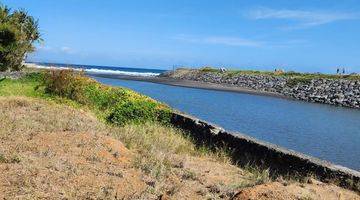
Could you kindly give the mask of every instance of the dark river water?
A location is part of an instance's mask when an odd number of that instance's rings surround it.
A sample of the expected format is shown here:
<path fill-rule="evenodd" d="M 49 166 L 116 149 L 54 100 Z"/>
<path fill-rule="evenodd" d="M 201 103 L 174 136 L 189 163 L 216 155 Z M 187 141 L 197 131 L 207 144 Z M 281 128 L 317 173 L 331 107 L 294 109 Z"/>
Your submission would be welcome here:
<path fill-rule="evenodd" d="M 360 110 L 283 99 L 279 98 L 264 96 L 199 89 L 187 88 L 144 82 L 102 78 L 96 77 L 97 80 L 108 85 L 127 87 L 165 103 L 172 107 L 197 117 L 221 126 L 228 130 L 240 132 L 256 138 L 262 140 L 269 142 L 316 157 L 360 171 Z"/>

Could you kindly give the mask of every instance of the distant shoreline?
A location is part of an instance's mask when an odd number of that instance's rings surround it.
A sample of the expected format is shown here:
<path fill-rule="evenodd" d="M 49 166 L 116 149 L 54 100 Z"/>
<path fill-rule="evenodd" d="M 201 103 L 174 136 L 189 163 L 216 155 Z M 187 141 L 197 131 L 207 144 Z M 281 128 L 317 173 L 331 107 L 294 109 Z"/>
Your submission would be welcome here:
<path fill-rule="evenodd" d="M 263 91 L 259 91 L 241 87 L 221 84 L 209 83 L 197 81 L 177 79 L 164 77 L 154 76 L 134 76 L 106 74 L 102 74 L 86 73 L 88 75 L 96 77 L 108 78 L 125 80 L 140 81 L 155 83 L 174 86 L 192 88 L 212 90 L 218 91 L 222 91 L 240 93 L 250 94 L 264 96 L 268 96 L 286 99 L 296 100 L 295 99 L 282 95 L 282 94 Z"/>
<path fill-rule="evenodd" d="M 290 73 L 286 75 L 280 76 L 276 74 L 271 74 L 251 71 L 243 72 L 242 71 L 221 73 L 216 69 L 209 68 L 201 69 L 188 69 L 182 68 L 175 71 L 168 71 L 159 75 L 151 73 L 151 75 L 144 73 L 140 75 L 141 71 L 127 75 L 125 70 L 120 73 L 111 73 L 107 70 L 97 69 L 95 70 L 90 68 L 84 71 L 87 75 L 106 78 L 128 80 L 149 82 L 174 86 L 192 88 L 249 94 L 262 96 L 266 96 L 291 100 L 298 100 L 313 103 L 318 103 L 337 106 L 360 109 L 360 76 L 348 75 L 345 77 L 338 77 L 309 74 Z M 28 67 L 42 69 L 34 64 L 27 64 Z M 52 69 L 69 69 L 71 68 L 53 67 L 49 67 Z"/>

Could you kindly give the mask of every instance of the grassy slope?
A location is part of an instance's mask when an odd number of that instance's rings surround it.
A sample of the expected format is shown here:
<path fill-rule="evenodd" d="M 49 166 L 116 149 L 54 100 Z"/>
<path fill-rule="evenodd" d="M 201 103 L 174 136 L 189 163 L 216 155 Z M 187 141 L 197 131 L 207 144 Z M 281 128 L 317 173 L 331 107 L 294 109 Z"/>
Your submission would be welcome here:
<path fill-rule="evenodd" d="M 190 138 L 187 137 L 179 130 L 156 123 L 148 123 L 142 124 L 129 124 L 121 127 L 113 126 L 107 124 L 107 130 L 112 137 L 119 139 L 124 142 L 125 146 L 136 153 L 132 161 L 133 167 L 140 170 L 147 175 L 150 182 L 154 182 L 154 187 L 151 187 L 149 192 L 159 195 L 169 190 L 177 190 L 176 186 L 181 179 L 188 179 L 191 183 L 198 175 L 190 169 L 184 168 L 185 163 L 193 164 L 200 163 L 210 170 L 211 166 L 217 168 L 221 167 L 226 168 L 231 175 L 218 178 L 227 180 L 227 186 L 217 183 L 212 187 L 220 187 L 224 190 L 235 189 L 242 186 L 258 184 L 269 179 L 267 172 L 261 172 L 251 169 L 245 172 L 235 167 L 230 165 L 229 160 L 223 151 L 211 152 L 205 147 L 198 148 L 192 143 Z M 11 97 L 15 98 L 22 96 L 45 100 L 53 105 L 64 105 L 94 113 L 102 122 L 104 115 L 95 107 L 82 105 L 74 101 L 56 96 L 44 93 L 43 88 L 35 89 L 40 83 L 37 81 L 30 78 L 21 80 L 5 80 L 0 83 L 0 96 Z M 207 194 L 206 188 L 197 187 L 197 189 L 202 190 L 205 195 L 212 196 L 211 192 Z M 54 114 L 59 115 L 59 120 L 67 117 L 61 117 L 60 112 L 55 111 Z M 53 123 L 47 122 L 50 127 L 44 129 L 51 129 Z M 35 129 L 30 126 L 28 127 L 23 127 L 20 129 Z M 52 109 L 48 108 L 43 112 L 48 112 Z M 66 126 L 60 120 L 60 126 Z M 64 127 L 67 130 L 72 129 Z M 51 117 L 55 120 L 54 115 Z M 25 124 L 33 124 L 29 122 Z M 190 188 L 185 189 L 190 191 Z M 70 121 L 77 121 L 73 119 Z M 9 124 L 10 122 L 4 124 Z"/>
<path fill-rule="evenodd" d="M 166 195 L 176 199 L 184 199 L 229 198 L 236 191 L 244 187 L 260 184 L 269 180 L 266 171 L 246 170 L 240 169 L 230 164 L 226 156 L 222 151 L 210 152 L 205 147 L 198 148 L 179 130 L 156 123 L 128 124 L 121 127 L 113 126 L 100 122 L 89 114 L 100 112 L 93 107 L 85 106 L 68 99 L 46 94 L 42 89 L 33 90 L 40 83 L 32 78 L 23 80 L 5 80 L 0 83 L 0 96 L 7 97 L 0 100 L 0 122 L 0 136 L 3 143 L 0 147 L 0 166 L 9 169 L 4 177 L 15 182 L 9 187 L 0 186 L 0 193 L 6 191 L 8 195 L 26 195 L 21 197 L 37 198 L 52 193 L 54 198 L 61 197 L 87 197 L 86 195 L 102 198 L 112 197 L 116 194 L 129 198 L 157 198 L 162 195 Z M 293 193 L 288 193 L 286 197 L 290 199 L 312 197 L 317 199 L 319 192 L 313 188 L 320 187 L 326 192 L 332 195 L 344 194 L 349 195 L 355 195 L 350 192 L 332 186 L 304 184 L 306 189 L 298 183 L 287 184 L 293 188 Z M 70 163 L 66 163 L 69 167 L 62 168 L 48 180 L 50 187 L 41 184 L 45 177 L 53 174 L 52 167 L 59 168 L 54 160 L 61 160 L 58 156 L 74 159 Z M 117 142 L 113 138 L 121 140 L 130 151 L 124 150 L 114 151 L 118 148 L 110 145 Z M 117 159 L 129 159 L 129 164 L 112 162 L 113 156 Z M 130 184 L 135 186 L 125 191 L 133 190 L 131 195 L 120 189 Z M 34 171 L 41 171 L 42 176 L 38 179 L 29 172 Z M 82 147 L 88 154 L 76 154 L 75 149 Z M 59 186 L 59 177 L 63 177 L 70 182 Z M 59 146 L 67 145 L 70 152 L 64 152 Z M 95 175 L 102 181 L 98 184 L 92 181 Z M 36 151 L 28 151 L 25 147 L 31 147 L 38 146 Z M 105 147 L 107 153 L 96 156 L 99 151 L 105 153 L 100 147 Z M 78 132 L 82 133 L 80 139 L 73 135 Z M 266 191 L 271 195 L 277 187 Z M 31 143 L 34 139 L 24 139 L 34 137 L 38 144 Z M 34 188 L 34 184 L 25 184 L 33 182 L 41 186 Z M 76 142 L 84 143 L 84 146 L 76 146 Z M 21 170 L 22 176 L 13 176 Z M 79 180 L 79 174 L 83 174 L 84 179 Z M 248 197 L 257 193 L 250 191 Z M 121 177 L 116 175 L 120 168 Z M 287 186 L 283 190 L 279 194 L 286 192 Z M 303 192 L 295 194 L 296 189 Z M 50 143 L 44 146 L 44 140 Z M 29 192 L 24 192 L 21 188 L 25 188 Z M 283 198 L 280 194 L 274 198 Z M 75 164 L 79 159 L 82 164 Z M 98 113 L 97 118 L 103 118 Z M 68 180 L 78 180 L 74 183 Z M 54 140 L 62 143 L 53 143 Z M 24 147 L 19 149 L 18 144 Z M 33 155 L 43 155 L 38 157 Z M 130 176 L 134 178 L 127 179 Z"/>

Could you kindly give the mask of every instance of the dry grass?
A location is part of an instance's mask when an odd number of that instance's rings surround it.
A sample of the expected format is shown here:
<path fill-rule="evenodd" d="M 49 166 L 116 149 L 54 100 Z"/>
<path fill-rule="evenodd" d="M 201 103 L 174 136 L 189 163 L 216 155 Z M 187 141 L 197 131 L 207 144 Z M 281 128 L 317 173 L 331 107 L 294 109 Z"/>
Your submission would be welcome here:
<path fill-rule="evenodd" d="M 359 200 L 360 197 L 354 193 L 343 189 L 340 189 L 336 186 L 323 183 L 313 180 L 312 184 L 306 184 L 296 183 L 288 184 L 281 182 L 272 182 L 265 184 L 259 185 L 242 190 L 234 196 L 233 200 L 241 200 L 245 199 L 250 200 L 271 200 L 275 199 L 284 200 L 317 200 L 321 199 L 328 200 Z"/>
<path fill-rule="evenodd" d="M 106 126 L 98 121 L 93 115 L 80 110 L 76 110 L 67 106 L 55 104 L 39 100 L 15 97 L 0 98 L 0 152 L 1 158 L 0 170 L 2 174 L 0 178 L 0 198 L 17 199 L 58 199 L 113 198 L 118 194 L 122 197 L 128 198 L 138 196 L 145 190 L 145 185 L 141 180 L 141 171 L 134 169 L 130 167 L 132 155 L 119 141 L 106 136 Z"/>
<path fill-rule="evenodd" d="M 248 182 L 249 186 L 257 184 L 259 177 L 253 175 L 253 173 L 246 172 L 230 164 L 230 160 L 222 150 L 213 152 L 205 147 L 198 148 L 192 143 L 190 138 L 186 137 L 182 131 L 173 128 L 157 124 L 148 123 L 141 125 L 130 125 L 120 128 L 113 128 L 111 131 L 115 137 L 122 141 L 130 149 L 137 152 L 132 166 L 142 170 L 147 175 L 147 179 L 152 193 L 157 195 L 164 194 L 179 198 L 212 198 L 229 197 L 240 187 L 233 187 L 235 182 Z M 264 179 L 269 180 L 268 176 Z M 217 188 L 214 193 L 214 187 Z"/>
<path fill-rule="evenodd" d="M 244 179 L 251 181 L 251 175 L 234 166 L 230 165 L 225 159 L 215 159 L 218 155 L 205 150 L 198 151 L 192 142 L 182 135 L 181 131 L 169 127 L 165 127 L 158 124 L 130 125 L 120 128 L 114 127 L 110 128 L 97 120 L 95 116 L 87 112 L 64 105 L 60 105 L 43 100 L 32 99 L 21 97 L 0 98 L 0 167 L 5 173 L 1 178 L 0 193 L 7 197 L 34 198 L 85 198 L 89 197 L 106 198 L 118 196 L 129 198 L 155 199 L 162 195 L 187 199 L 218 198 L 225 195 L 234 193 L 233 182 Z M 119 140 L 124 141 L 125 148 Z M 132 185 L 136 188 L 128 188 Z"/>
<path fill-rule="evenodd" d="M 84 131 L 94 133 L 105 127 L 103 124 L 99 124 L 96 117 L 80 109 L 76 109 L 66 106 L 48 102 L 44 100 L 40 100 L 18 97 L 4 97 L 0 99 L 1 114 L 0 117 L 1 124 L 0 125 L 0 136 L 2 137 L 15 134 L 20 137 L 23 135 L 41 132 L 68 131 Z"/>
<path fill-rule="evenodd" d="M 271 199 L 283 199 L 289 197 L 296 199 L 318 197 L 324 194 L 330 197 L 358 198 L 354 193 L 329 185 L 305 184 L 293 183 L 279 187 L 269 179 L 268 172 L 254 169 L 241 169 L 231 164 L 226 157 L 226 152 L 222 151 L 212 152 L 204 147 L 199 150 L 181 131 L 173 128 L 149 123 L 141 125 L 128 125 L 122 128 L 110 127 L 99 121 L 90 113 L 64 105 L 60 105 L 43 100 L 31 99 L 23 97 L 0 98 L 0 170 L 2 174 L 0 178 L 0 198 L 13 199 L 157 199 L 229 199 L 235 195 L 238 197 Z M 263 198 L 262 194 L 268 195 Z"/>

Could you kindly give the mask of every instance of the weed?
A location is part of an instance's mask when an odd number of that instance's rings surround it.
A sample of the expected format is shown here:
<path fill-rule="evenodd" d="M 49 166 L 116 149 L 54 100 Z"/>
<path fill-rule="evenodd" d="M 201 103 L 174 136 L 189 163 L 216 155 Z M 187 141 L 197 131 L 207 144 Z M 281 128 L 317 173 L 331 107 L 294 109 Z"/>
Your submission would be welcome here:
<path fill-rule="evenodd" d="M 0 163 L 7 163 L 7 159 L 6 158 L 3 154 L 0 154 Z"/>
<path fill-rule="evenodd" d="M 182 179 L 187 180 L 197 180 L 198 178 L 195 172 L 192 171 L 187 169 L 188 170 L 184 170 L 184 174 L 182 175 Z"/>
<path fill-rule="evenodd" d="M 309 196 L 303 196 L 305 197 L 300 197 L 299 200 L 313 200 L 313 198 Z"/>
<path fill-rule="evenodd" d="M 218 69 L 216 69 L 212 67 L 203 67 L 199 69 L 201 72 L 215 72 L 216 73 L 221 71 Z"/>
<path fill-rule="evenodd" d="M 249 172 L 250 172 L 250 177 L 249 175 L 250 181 L 251 179 L 255 186 L 256 185 L 257 185 L 269 182 L 271 180 L 270 175 L 270 170 L 268 169 L 261 169 L 255 166 L 245 166 L 244 169 Z"/>
<path fill-rule="evenodd" d="M 11 163 L 20 163 L 21 161 L 21 159 L 19 155 L 12 155 L 12 156 L 9 160 L 8 162 Z"/>
<path fill-rule="evenodd" d="M 286 84 L 287 87 L 294 87 L 298 85 L 309 85 L 311 82 L 311 78 L 297 77 L 299 78 L 292 78 L 287 81 Z"/>

